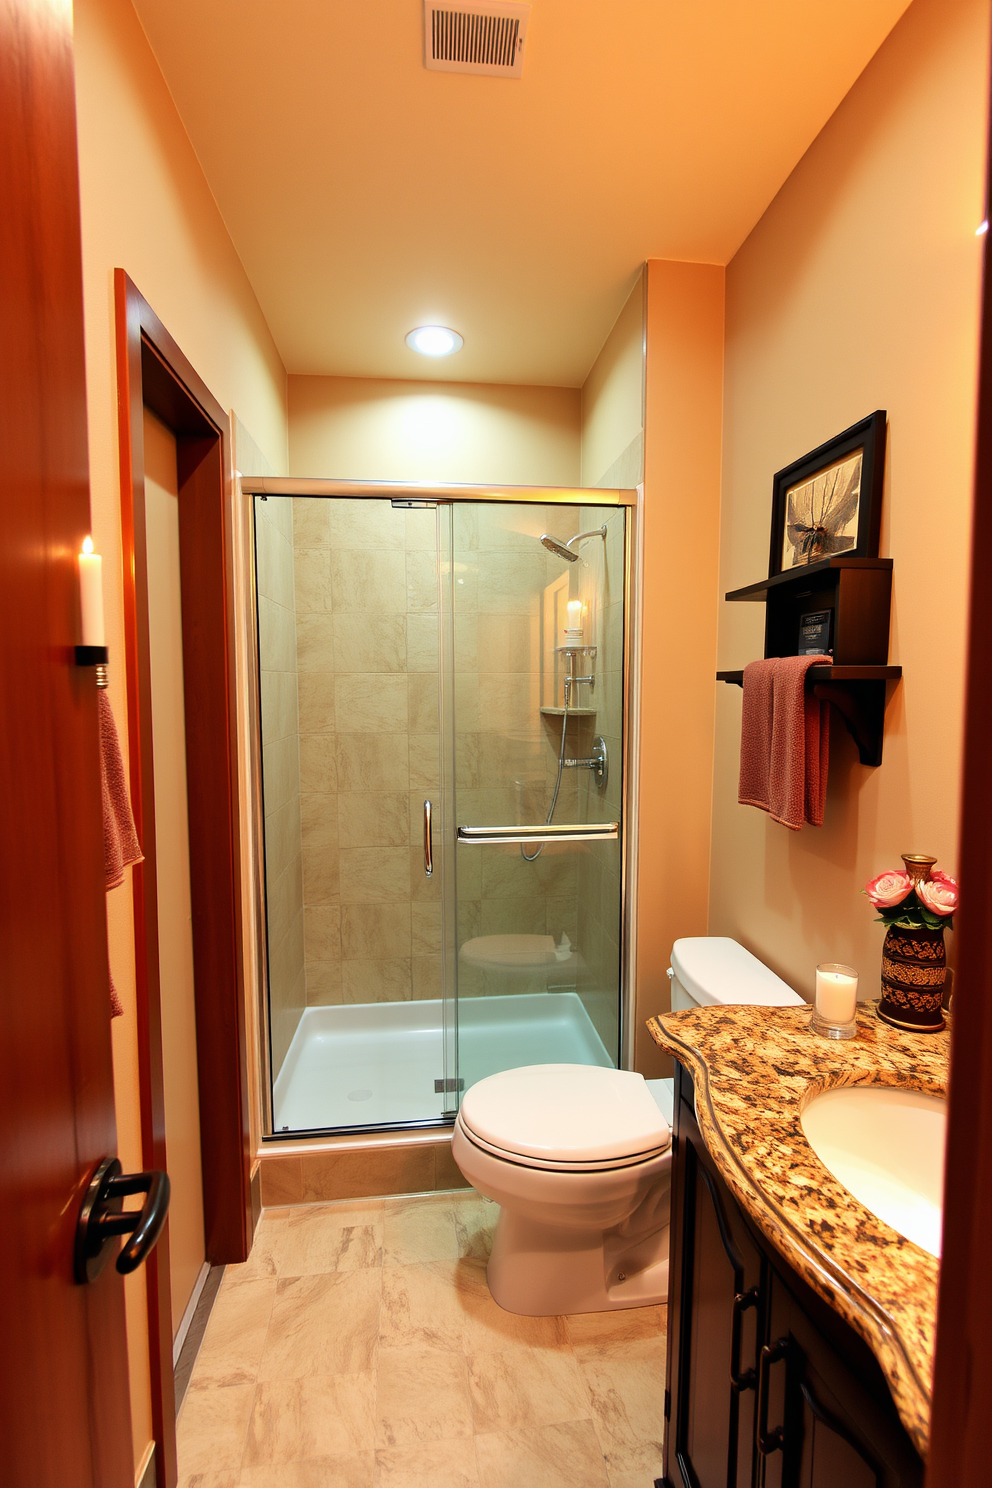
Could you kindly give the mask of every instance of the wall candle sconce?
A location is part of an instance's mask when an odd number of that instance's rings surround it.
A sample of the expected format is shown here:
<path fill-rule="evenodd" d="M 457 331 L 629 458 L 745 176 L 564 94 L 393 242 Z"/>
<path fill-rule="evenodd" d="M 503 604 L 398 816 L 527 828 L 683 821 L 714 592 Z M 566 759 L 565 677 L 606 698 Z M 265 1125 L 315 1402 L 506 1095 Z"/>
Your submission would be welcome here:
<path fill-rule="evenodd" d="M 106 645 L 102 585 L 102 557 L 94 551 L 93 539 L 87 535 L 78 558 L 82 631 L 82 644 L 75 647 L 76 666 L 95 666 L 97 687 L 107 687 L 107 673 L 108 651 Z"/>

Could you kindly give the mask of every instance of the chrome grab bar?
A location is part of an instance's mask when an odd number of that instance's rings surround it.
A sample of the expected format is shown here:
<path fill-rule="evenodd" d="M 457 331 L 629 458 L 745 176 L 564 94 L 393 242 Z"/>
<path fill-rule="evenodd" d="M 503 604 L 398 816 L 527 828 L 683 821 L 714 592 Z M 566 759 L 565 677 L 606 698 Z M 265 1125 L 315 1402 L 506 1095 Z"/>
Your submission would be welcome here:
<path fill-rule="evenodd" d="M 459 842 L 480 844 L 579 841 L 613 840 L 619 837 L 619 822 L 606 823 L 496 826 L 457 826 L 457 838 Z"/>
<path fill-rule="evenodd" d="M 432 814 L 432 804 L 430 800 L 425 799 L 424 804 L 424 863 L 425 875 L 430 878 L 433 874 Z"/>

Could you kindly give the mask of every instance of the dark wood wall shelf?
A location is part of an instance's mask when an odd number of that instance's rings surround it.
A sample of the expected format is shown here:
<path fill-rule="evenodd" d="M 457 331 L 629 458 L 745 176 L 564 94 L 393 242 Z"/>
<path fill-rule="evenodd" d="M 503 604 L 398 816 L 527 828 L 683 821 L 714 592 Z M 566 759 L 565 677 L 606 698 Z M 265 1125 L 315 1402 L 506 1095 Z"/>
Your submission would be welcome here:
<path fill-rule="evenodd" d="M 801 616 L 826 609 L 832 612 L 832 657 L 810 668 L 806 681 L 816 697 L 836 706 L 857 746 L 861 763 L 872 767 L 881 764 L 886 684 L 902 677 L 902 667 L 887 665 L 893 560 L 837 556 L 807 567 L 789 571 L 725 594 L 730 602 L 765 602 L 766 608 L 764 658 L 798 655 Z M 743 686 L 743 670 L 717 672 L 717 680 Z"/>

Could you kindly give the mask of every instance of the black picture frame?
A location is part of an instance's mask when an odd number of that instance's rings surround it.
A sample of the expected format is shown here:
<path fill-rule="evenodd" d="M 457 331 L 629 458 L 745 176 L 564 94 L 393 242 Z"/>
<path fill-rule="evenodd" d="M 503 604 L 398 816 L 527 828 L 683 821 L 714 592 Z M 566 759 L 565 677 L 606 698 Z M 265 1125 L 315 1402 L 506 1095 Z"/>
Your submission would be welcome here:
<path fill-rule="evenodd" d="M 878 553 L 887 423 L 885 410 L 878 410 L 775 474 L 773 484 L 769 577 L 785 572 L 797 571 L 829 558 L 836 552 L 848 557 L 877 557 Z M 822 536 L 819 526 L 796 529 L 807 534 L 809 557 L 784 567 L 788 495 L 795 488 L 813 480 L 821 472 L 827 472 L 859 451 L 862 455 L 855 532 L 845 532 L 843 548 L 834 546 L 841 539 Z"/>

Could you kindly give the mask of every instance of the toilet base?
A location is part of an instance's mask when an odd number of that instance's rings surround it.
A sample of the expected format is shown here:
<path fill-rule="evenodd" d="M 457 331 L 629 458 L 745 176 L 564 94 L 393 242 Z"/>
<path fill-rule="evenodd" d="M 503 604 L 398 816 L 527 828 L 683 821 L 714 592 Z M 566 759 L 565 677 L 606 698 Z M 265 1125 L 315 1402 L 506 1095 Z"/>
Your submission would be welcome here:
<path fill-rule="evenodd" d="M 629 1235 L 591 1230 L 577 1232 L 543 1224 L 502 1209 L 497 1225 L 487 1275 L 490 1293 L 501 1308 L 520 1315 L 541 1316 L 599 1312 L 667 1303 L 669 1259 L 669 1225 L 637 1243 Z"/>

